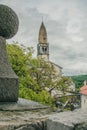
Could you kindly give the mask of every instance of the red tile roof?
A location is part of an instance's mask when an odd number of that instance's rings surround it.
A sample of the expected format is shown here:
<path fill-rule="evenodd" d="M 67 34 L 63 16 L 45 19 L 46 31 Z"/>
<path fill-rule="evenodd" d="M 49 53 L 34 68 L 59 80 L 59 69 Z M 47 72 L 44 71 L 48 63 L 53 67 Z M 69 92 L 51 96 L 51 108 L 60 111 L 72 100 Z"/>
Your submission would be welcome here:
<path fill-rule="evenodd" d="M 81 94 L 86 95 L 87 95 L 87 89 L 86 91 L 82 91 Z"/>
<path fill-rule="evenodd" d="M 87 85 L 84 86 L 80 88 L 80 93 L 86 95 L 87 95 Z"/>

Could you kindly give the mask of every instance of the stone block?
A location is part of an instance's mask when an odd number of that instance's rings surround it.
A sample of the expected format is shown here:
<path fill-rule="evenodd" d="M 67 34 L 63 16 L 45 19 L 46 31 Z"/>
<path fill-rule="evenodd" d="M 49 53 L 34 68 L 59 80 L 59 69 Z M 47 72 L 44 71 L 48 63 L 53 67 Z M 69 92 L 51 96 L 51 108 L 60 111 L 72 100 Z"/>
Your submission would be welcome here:
<path fill-rule="evenodd" d="M 2 77 L 0 77 L 0 102 L 14 102 L 18 100 L 18 78 Z"/>
<path fill-rule="evenodd" d="M 18 100 L 18 84 L 19 86 L 18 82 L 18 78 L 12 69 L 11 65 L 8 58 L 6 48 L 6 42 L 5 38 L 1 37 L 0 38 L 0 102 L 13 102 Z"/>
<path fill-rule="evenodd" d="M 12 69 L 10 63 L 8 59 L 6 48 L 6 39 L 13 37 L 17 32 L 18 31 L 19 23 L 18 17 L 14 11 L 10 8 L 8 6 L 2 5 L 0 3 L 0 102 L 16 102 L 18 99 L 18 78 Z"/>
<path fill-rule="evenodd" d="M 16 14 L 11 8 L 5 5 L 1 5 L 0 3 L 0 36 L 1 36 L 7 39 L 12 37 L 17 33 L 19 24 L 18 16 Z"/>

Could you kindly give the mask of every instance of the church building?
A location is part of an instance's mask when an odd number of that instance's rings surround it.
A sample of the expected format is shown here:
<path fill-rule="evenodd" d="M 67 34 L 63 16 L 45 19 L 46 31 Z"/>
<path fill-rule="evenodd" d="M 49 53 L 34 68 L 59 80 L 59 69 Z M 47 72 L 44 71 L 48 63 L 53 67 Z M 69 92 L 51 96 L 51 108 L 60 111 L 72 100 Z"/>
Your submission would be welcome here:
<path fill-rule="evenodd" d="M 49 51 L 50 53 L 49 49 L 49 45 L 47 37 L 47 33 L 46 28 L 43 22 L 44 21 L 42 21 L 39 31 L 38 41 L 37 48 L 37 57 L 42 58 L 50 64 L 52 64 L 54 66 L 57 76 L 60 77 L 62 76 L 62 67 L 61 67 L 58 65 L 54 63 L 49 60 Z"/>

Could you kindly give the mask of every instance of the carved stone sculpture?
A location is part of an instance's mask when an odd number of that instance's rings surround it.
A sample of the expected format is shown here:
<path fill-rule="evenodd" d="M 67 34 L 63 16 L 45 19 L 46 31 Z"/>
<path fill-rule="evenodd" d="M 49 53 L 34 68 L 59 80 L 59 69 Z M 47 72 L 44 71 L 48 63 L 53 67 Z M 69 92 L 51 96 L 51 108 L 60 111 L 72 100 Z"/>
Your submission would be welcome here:
<path fill-rule="evenodd" d="M 6 39 L 13 37 L 17 32 L 18 30 L 19 22 L 18 18 L 16 14 L 12 9 L 7 6 L 3 5 L 0 5 L 0 102 L 16 102 L 18 99 L 18 78 L 12 69 L 10 63 L 8 59 L 6 48 Z"/>

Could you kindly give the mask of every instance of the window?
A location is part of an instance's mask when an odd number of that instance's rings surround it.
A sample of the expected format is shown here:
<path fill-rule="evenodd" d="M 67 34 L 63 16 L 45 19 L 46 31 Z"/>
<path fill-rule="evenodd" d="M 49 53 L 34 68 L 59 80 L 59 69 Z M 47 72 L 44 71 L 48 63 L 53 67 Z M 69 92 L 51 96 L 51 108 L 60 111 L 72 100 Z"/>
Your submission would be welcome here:
<path fill-rule="evenodd" d="M 47 51 L 47 47 L 42 47 L 42 50 L 45 54 Z"/>

